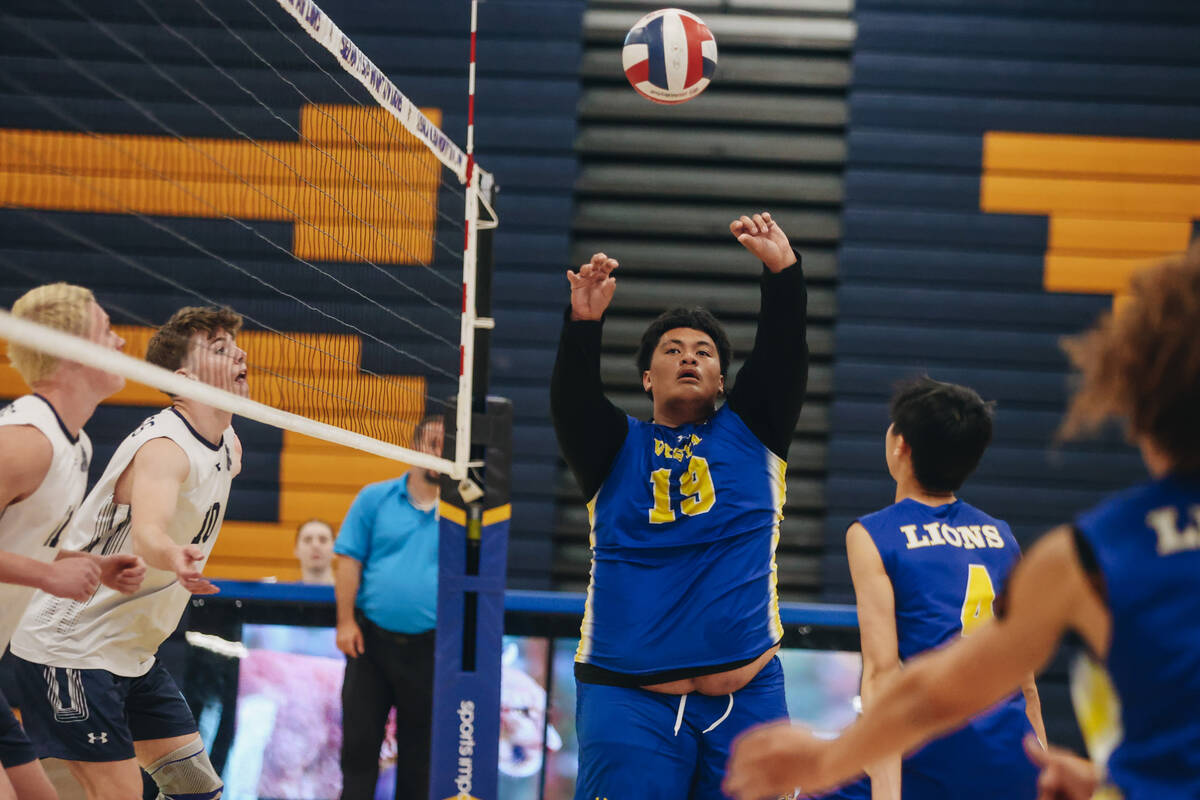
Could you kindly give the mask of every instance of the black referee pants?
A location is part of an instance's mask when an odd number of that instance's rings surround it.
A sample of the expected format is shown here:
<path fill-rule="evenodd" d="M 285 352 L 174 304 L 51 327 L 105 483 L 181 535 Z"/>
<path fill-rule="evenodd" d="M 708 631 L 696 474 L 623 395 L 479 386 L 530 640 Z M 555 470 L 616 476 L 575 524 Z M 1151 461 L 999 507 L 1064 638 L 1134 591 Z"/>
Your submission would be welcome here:
<path fill-rule="evenodd" d="M 356 610 L 356 618 L 363 634 L 364 654 L 355 658 L 348 658 L 342 691 L 343 717 L 343 741 L 341 755 L 343 779 L 342 800 L 373 800 L 378 777 L 380 748 L 384 738 L 387 715 L 392 707 L 396 708 L 397 730 L 396 800 L 425 800 L 428 795 L 434 661 L 434 631 L 410 635 L 393 633 L 372 623 Z"/>

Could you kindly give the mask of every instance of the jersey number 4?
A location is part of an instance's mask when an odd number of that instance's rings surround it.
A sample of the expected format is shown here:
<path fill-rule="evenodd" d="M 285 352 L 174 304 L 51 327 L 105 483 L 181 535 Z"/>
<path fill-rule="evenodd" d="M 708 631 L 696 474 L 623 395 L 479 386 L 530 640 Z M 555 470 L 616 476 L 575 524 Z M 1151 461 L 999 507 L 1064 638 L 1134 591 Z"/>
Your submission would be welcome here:
<path fill-rule="evenodd" d="M 995 596 L 994 586 L 986 567 L 979 564 L 969 564 L 969 570 L 964 601 L 961 612 L 962 635 L 968 635 L 985 622 L 993 617 L 993 603 Z"/>
<path fill-rule="evenodd" d="M 679 508 L 682 513 L 689 516 L 696 516 L 710 511 L 715 503 L 715 488 L 713 484 L 707 460 L 699 456 L 692 456 L 685 470 L 680 476 L 680 488 L 683 498 Z M 671 470 L 666 467 L 652 471 L 651 477 L 654 505 L 649 511 L 649 523 L 656 524 L 672 522 L 677 518 L 671 503 Z"/>

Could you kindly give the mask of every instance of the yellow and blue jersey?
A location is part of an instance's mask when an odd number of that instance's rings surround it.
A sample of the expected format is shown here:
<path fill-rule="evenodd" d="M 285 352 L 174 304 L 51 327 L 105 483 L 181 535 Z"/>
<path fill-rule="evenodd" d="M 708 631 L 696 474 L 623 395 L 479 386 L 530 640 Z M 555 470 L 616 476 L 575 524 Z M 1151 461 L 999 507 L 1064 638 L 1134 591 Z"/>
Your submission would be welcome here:
<path fill-rule="evenodd" d="M 775 555 L 784 503 L 786 462 L 763 444 L 732 409 L 725 405 L 706 422 L 673 428 L 629 417 L 626 438 L 604 483 L 589 504 L 593 565 L 577 662 L 628 675 L 655 675 L 656 680 L 667 680 L 751 661 L 783 638 L 778 608 Z"/>
<path fill-rule="evenodd" d="M 876 545 L 894 591 L 898 652 L 902 661 L 970 633 L 993 616 L 993 602 L 1020 557 L 1020 549 L 1007 524 L 960 500 L 934 507 L 907 498 L 887 508 L 859 519 Z M 971 796 L 972 800 L 1018 800 L 1036 797 L 1036 770 L 1023 752 L 1022 739 L 1032 731 L 1022 694 L 1014 694 L 957 731 L 927 744 L 904 759 L 902 781 L 904 799 Z"/>
<path fill-rule="evenodd" d="M 1120 702 L 1122 738 L 1108 760 L 1109 776 L 1127 800 L 1172 800 L 1195 797 L 1200 781 L 1200 721 L 1195 713 L 1200 706 L 1200 534 L 1200 474 L 1167 476 L 1124 491 L 1075 520 L 1082 561 L 1098 570 L 1113 624 L 1106 664 Z"/>
<path fill-rule="evenodd" d="M 751 662 L 781 640 L 774 556 L 784 504 L 786 459 L 807 387 L 806 286 L 799 262 L 775 274 L 763 268 L 760 286 L 762 303 L 754 345 L 732 384 L 726 403 L 704 420 L 673 428 L 630 417 L 606 398 L 600 375 L 602 321 L 572 320 L 567 308 L 551 385 L 551 409 L 559 446 L 588 503 L 593 567 L 574 672 L 580 682 L 635 687 L 721 672 Z"/>

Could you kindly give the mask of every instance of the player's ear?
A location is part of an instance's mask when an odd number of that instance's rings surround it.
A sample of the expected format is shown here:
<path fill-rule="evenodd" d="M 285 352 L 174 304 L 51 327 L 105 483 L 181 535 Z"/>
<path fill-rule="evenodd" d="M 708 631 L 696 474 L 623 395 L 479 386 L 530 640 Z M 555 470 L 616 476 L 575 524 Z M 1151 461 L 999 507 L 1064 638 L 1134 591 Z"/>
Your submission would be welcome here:
<path fill-rule="evenodd" d="M 725 391 L 725 375 L 719 375 L 719 379 L 717 391 L 717 396 L 723 396 Z"/>
<path fill-rule="evenodd" d="M 644 370 L 642 374 L 642 380 L 643 390 L 648 393 L 651 392 L 652 387 L 650 375 L 650 370 Z"/>

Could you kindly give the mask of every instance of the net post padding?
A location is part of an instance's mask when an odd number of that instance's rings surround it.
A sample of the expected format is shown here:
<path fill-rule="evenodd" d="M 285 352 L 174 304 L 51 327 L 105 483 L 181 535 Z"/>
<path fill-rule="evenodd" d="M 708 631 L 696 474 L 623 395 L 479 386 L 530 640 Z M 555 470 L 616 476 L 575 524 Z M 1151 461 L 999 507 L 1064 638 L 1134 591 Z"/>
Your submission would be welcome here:
<path fill-rule="evenodd" d="M 128 355 L 67 333 L 16 317 L 0 309 L 0 337 L 72 361 L 117 374 L 168 393 L 188 398 L 261 423 L 419 467 L 435 470 L 459 480 L 466 475 L 466 467 L 449 460 L 401 447 L 258 402 L 180 375 Z"/>

